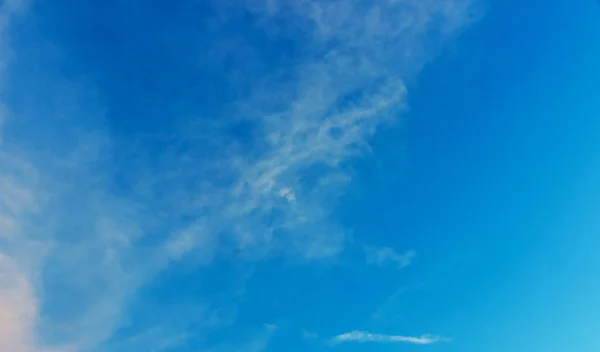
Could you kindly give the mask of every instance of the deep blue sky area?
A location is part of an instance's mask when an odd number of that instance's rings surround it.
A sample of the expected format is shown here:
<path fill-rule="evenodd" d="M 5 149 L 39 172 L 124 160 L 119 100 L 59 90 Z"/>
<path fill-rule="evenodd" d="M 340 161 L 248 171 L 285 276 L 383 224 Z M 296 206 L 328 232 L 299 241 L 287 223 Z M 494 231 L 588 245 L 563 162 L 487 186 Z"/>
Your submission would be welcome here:
<path fill-rule="evenodd" d="M 0 1 L 0 221 L 0 341 L 0 352 L 102 352 L 143 351 L 272 352 L 276 351 L 583 352 L 600 350 L 600 4 L 596 1 L 431 0 L 241 1 Z"/>

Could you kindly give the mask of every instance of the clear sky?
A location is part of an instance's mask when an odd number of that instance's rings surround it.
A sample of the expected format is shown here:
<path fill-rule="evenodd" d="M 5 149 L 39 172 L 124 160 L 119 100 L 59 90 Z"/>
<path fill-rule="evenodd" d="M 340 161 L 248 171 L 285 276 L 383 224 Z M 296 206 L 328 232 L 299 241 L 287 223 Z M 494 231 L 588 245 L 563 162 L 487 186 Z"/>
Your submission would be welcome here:
<path fill-rule="evenodd" d="M 600 51 L 600 3 L 593 0 L 400 0 L 219 0 L 131 1 L 62 0 L 46 1 L 0 0 L 0 352 L 100 352 L 143 351 L 272 352 L 279 351 L 576 352 L 600 351 Z"/>

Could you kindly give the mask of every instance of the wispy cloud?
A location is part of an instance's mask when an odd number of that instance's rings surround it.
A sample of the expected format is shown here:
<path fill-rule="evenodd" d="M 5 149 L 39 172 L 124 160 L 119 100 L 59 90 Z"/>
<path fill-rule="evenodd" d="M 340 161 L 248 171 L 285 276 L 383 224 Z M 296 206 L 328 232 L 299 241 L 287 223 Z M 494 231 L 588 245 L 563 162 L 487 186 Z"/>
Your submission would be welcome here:
<path fill-rule="evenodd" d="M 62 69 L 70 62 L 59 46 L 45 41 L 18 43 L 10 41 L 12 30 L 38 30 L 35 23 L 20 29 L 11 28 L 11 18 L 17 10 L 24 10 L 23 1 L 3 1 L 0 13 L 0 173 L 0 349 L 20 352 L 93 350 L 112 338 L 128 316 L 128 307 L 138 291 L 176 263 L 186 261 L 191 266 L 208 267 L 217 259 L 249 261 L 277 256 L 301 258 L 307 261 L 336 256 L 347 244 L 347 233 L 330 217 L 351 176 L 351 160 L 369 151 L 368 142 L 381 125 L 394 120 L 405 105 L 405 79 L 414 75 L 442 42 L 472 21 L 469 1 L 309 1 L 257 1 L 247 5 L 261 26 L 270 36 L 299 41 L 302 54 L 293 62 L 282 62 L 279 69 L 251 76 L 252 92 L 235 101 L 229 115 L 186 121 L 182 127 L 151 138 L 125 142 L 111 130 L 111 121 L 121 119 L 108 108 L 107 100 L 125 101 L 113 91 L 106 91 L 89 76 L 65 75 Z M 375 261 L 409 265 L 411 257 L 386 250 L 373 252 Z M 264 337 L 249 345 L 251 352 L 262 350 L 276 329 L 266 327 Z M 232 137 L 229 130 L 244 124 L 251 140 L 245 144 Z M 164 70 L 197 70 L 197 63 L 188 66 L 172 61 Z M 134 106 L 147 104 L 146 91 L 140 91 L 134 100 L 123 103 Z M 164 335 L 179 337 L 164 345 L 181 342 L 186 333 L 168 330 Z M 41 31 L 22 38 L 43 38 Z M 104 76 L 118 76 L 122 73 L 106 71 Z M 182 59 L 179 50 L 172 60 Z M 120 85 L 136 80 L 121 79 Z M 369 335 L 373 340 L 385 335 Z"/>
<path fill-rule="evenodd" d="M 416 251 L 412 250 L 409 250 L 404 253 L 400 254 L 393 249 L 389 247 L 378 247 L 366 246 L 365 249 L 366 259 L 368 263 L 379 265 L 383 265 L 390 264 L 395 266 L 399 268 L 403 268 L 411 265 L 416 256 Z"/>
<path fill-rule="evenodd" d="M 380 343 L 405 343 L 426 345 L 441 342 L 449 342 L 450 339 L 443 337 L 432 335 L 423 335 L 418 337 L 395 335 L 376 334 L 364 331 L 353 331 L 336 336 L 330 340 L 331 343 L 336 344 L 350 342 L 356 342 L 363 343 L 367 342 Z"/>

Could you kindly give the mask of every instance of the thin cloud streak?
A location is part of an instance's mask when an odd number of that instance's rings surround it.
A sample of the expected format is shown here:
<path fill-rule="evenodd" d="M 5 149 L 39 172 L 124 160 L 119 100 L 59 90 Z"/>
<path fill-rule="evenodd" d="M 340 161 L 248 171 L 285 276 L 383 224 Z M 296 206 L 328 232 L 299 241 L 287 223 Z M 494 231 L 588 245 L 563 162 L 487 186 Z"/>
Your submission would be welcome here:
<path fill-rule="evenodd" d="M 423 335 L 418 337 L 395 335 L 376 334 L 365 331 L 353 331 L 336 336 L 329 341 L 333 344 L 336 344 L 352 342 L 364 343 L 368 342 L 379 343 L 404 343 L 426 345 L 441 342 L 450 342 L 451 339 L 439 336 L 431 335 Z"/>

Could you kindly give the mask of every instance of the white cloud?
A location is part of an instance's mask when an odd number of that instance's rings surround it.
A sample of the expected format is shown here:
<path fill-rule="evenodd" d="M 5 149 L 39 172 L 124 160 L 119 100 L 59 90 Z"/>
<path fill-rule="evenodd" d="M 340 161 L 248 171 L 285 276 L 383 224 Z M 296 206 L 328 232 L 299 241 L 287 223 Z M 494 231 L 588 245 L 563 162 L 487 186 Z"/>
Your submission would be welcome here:
<path fill-rule="evenodd" d="M 367 342 L 382 343 L 405 343 L 426 345 L 441 342 L 449 342 L 450 339 L 443 337 L 431 335 L 423 335 L 418 337 L 395 335 L 376 334 L 364 331 L 354 331 L 342 334 L 341 334 L 331 339 L 330 342 L 336 344 L 348 342 L 358 342 L 363 343 Z"/>
<path fill-rule="evenodd" d="M 296 199 L 296 197 L 293 191 L 294 190 L 292 190 L 288 188 L 284 188 L 280 190 L 279 194 L 289 202 L 294 202 Z"/>
<path fill-rule="evenodd" d="M 12 49 L 9 42 L 11 17 L 16 10 L 24 9 L 23 2 L 11 0 L 0 6 L 0 87 L 24 94 L 29 102 L 25 116 L 19 116 L 7 100 L 0 103 L 0 217 L 0 349 L 21 352 L 92 350 L 111 337 L 123 321 L 127 306 L 138 289 L 175 261 L 191 258 L 196 265 L 209 265 L 215 257 L 249 260 L 276 255 L 300 257 L 309 260 L 334 256 L 345 248 L 345 231 L 329 219 L 344 187 L 351 181 L 348 161 L 369 150 L 368 141 L 380 125 L 394 119 L 405 103 L 404 79 L 416 73 L 435 46 L 424 42 L 435 31 L 447 36 L 469 23 L 469 1 L 455 0 L 442 3 L 431 0 L 366 2 L 340 1 L 335 3 L 312 1 L 259 3 L 254 9 L 268 8 L 263 25 L 269 28 L 283 16 L 310 34 L 307 58 L 290 69 L 289 80 L 274 74 L 255 82 L 252 96 L 237 103 L 236 121 L 247 120 L 258 130 L 254 147 L 247 151 L 224 139 L 221 123 L 205 129 L 206 121 L 199 121 L 200 130 L 188 125 L 174 137 L 173 146 L 183 141 L 191 146 L 185 153 L 167 152 L 148 161 L 135 150 L 120 150 L 105 124 L 106 110 L 91 81 L 63 76 L 50 57 L 38 56 L 43 65 L 17 71 L 32 76 L 15 87 L 6 86 L 5 78 L 11 69 Z M 391 261 L 405 267 L 412 257 L 384 251 L 374 253 L 376 263 Z M 262 351 L 277 329 L 268 326 L 264 333 L 247 345 L 249 352 Z M 127 191 L 115 186 L 116 175 L 124 173 L 136 180 Z M 116 165 L 112 157 L 119 153 L 134 153 L 126 168 Z M 198 150 L 211 149 L 215 143 L 216 156 L 208 161 Z M 35 82 L 35 89 L 25 86 L 29 81 Z M 376 339 L 386 335 L 367 335 Z"/>
<path fill-rule="evenodd" d="M 367 262 L 372 264 L 381 265 L 391 264 L 399 268 L 403 268 L 409 266 L 412 262 L 416 256 L 416 251 L 412 250 L 408 250 L 407 252 L 400 254 L 393 249 L 389 247 L 378 247 L 366 246 L 365 251 Z"/>

